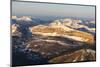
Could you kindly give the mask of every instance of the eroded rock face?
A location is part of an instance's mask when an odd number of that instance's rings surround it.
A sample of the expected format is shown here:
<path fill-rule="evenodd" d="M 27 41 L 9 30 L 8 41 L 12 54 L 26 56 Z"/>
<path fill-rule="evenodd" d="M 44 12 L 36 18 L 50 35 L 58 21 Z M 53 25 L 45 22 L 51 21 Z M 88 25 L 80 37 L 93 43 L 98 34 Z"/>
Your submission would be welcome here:
<path fill-rule="evenodd" d="M 19 30 L 19 25 L 15 24 L 12 24 L 11 29 L 12 27 L 12 32 L 11 30 L 12 34 L 10 35 L 14 36 L 18 36 L 21 37 L 22 35 L 22 34 Z"/>
<path fill-rule="evenodd" d="M 93 35 L 86 32 L 75 30 L 68 27 L 63 26 L 58 23 L 56 26 L 44 26 L 46 25 L 38 26 L 33 26 L 30 31 L 33 33 L 31 34 L 37 34 L 45 36 L 57 36 L 64 37 L 76 40 L 76 41 L 87 42 L 85 43 L 90 43 L 90 44 L 94 42 L 94 36 Z"/>
<path fill-rule="evenodd" d="M 87 61 L 95 61 L 96 59 L 96 52 L 94 50 L 88 49 L 82 49 L 75 51 L 72 53 L 66 54 L 53 58 L 49 60 L 49 63 L 61 63 L 70 62 L 74 62 Z"/>

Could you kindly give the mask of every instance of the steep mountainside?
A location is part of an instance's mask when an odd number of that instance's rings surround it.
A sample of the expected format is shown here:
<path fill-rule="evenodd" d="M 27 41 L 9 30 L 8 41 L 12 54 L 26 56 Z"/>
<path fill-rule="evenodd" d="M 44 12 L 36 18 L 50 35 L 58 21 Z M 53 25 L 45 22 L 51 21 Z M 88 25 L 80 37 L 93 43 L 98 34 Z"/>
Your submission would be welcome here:
<path fill-rule="evenodd" d="M 47 26 L 43 25 L 34 26 L 29 30 L 33 33 L 31 34 L 37 34 L 47 36 L 59 36 L 73 39 L 79 41 L 90 43 L 93 43 L 94 42 L 94 38 L 93 35 L 85 32 L 76 30 L 69 27 L 63 25 L 59 22 L 55 22 L 57 23 L 51 23 L 51 24 Z"/>

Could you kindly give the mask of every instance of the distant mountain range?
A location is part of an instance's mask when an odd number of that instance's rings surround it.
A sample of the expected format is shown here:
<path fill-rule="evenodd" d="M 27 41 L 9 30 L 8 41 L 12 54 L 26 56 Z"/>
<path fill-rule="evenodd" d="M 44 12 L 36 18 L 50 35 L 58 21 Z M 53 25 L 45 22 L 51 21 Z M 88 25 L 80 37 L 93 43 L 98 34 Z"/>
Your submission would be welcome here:
<path fill-rule="evenodd" d="M 80 39 L 80 41 L 86 40 L 87 42 L 88 40 L 83 38 L 82 40 L 81 38 L 83 34 L 85 37 L 85 38 L 92 37 L 92 38 L 89 39 L 92 40 L 93 40 L 93 37 L 91 33 L 90 35 L 88 32 L 93 33 L 95 33 L 95 28 L 90 28 L 89 29 L 88 24 L 93 24 L 95 25 L 95 22 L 94 21 L 90 21 L 90 23 L 89 22 L 83 23 L 82 20 L 77 20 L 68 18 L 55 20 L 50 23 L 46 22 L 49 24 L 42 24 L 44 25 L 40 24 L 40 21 L 38 24 L 38 20 L 35 19 L 35 20 L 30 16 L 21 16 L 23 17 L 12 16 L 12 20 L 15 20 L 15 22 L 16 23 L 12 24 L 12 33 L 15 33 L 16 32 L 15 29 L 16 31 L 18 26 L 20 29 L 21 33 L 26 34 L 26 32 L 30 31 L 32 34 L 40 34 L 50 36 L 62 36 L 67 37 L 78 40 Z M 76 36 L 78 37 L 75 37 Z"/>
<path fill-rule="evenodd" d="M 49 18 L 44 19 L 28 16 L 16 17 L 18 16 L 12 16 L 12 20 L 11 25 L 12 29 L 11 33 L 12 37 L 13 50 L 15 58 L 14 59 L 17 57 L 19 60 L 17 63 L 20 61 L 21 61 L 19 58 L 21 52 L 23 54 L 24 52 L 24 59 L 28 59 L 26 60 L 28 64 L 28 61 L 30 61 L 29 64 L 32 63 L 32 64 L 38 63 L 39 64 L 43 62 L 38 61 L 36 60 L 38 59 L 42 61 L 48 63 L 52 63 L 67 62 L 71 62 L 86 61 L 90 61 L 95 60 L 95 42 L 95 21 L 92 20 L 90 21 L 85 22 L 82 20 L 70 18 L 57 19 L 57 18 L 54 20 L 50 20 Z M 65 61 L 62 59 L 66 59 Z M 21 57 L 23 58 L 22 55 Z M 37 63 L 36 62 L 34 61 L 37 61 Z M 49 19 L 49 21 L 47 20 Z M 36 57 L 37 59 L 35 59 Z M 14 64 L 16 64 L 15 62 Z M 16 55 L 17 54 L 19 55 Z M 68 58 L 70 59 L 67 59 Z"/>

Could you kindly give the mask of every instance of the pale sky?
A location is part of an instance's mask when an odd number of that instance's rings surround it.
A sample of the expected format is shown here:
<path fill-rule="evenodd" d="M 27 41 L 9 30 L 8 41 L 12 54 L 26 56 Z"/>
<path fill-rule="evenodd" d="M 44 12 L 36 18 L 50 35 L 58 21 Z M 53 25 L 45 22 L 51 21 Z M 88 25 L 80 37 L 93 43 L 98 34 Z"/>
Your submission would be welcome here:
<path fill-rule="evenodd" d="M 37 15 L 44 16 L 70 16 L 75 17 L 73 16 L 78 17 L 90 17 L 95 18 L 95 6 L 87 6 L 73 5 L 65 4 L 67 5 L 63 4 L 52 4 L 42 3 L 28 2 L 12 2 L 12 15 L 23 16 L 27 15 L 32 16 L 39 16 Z"/>

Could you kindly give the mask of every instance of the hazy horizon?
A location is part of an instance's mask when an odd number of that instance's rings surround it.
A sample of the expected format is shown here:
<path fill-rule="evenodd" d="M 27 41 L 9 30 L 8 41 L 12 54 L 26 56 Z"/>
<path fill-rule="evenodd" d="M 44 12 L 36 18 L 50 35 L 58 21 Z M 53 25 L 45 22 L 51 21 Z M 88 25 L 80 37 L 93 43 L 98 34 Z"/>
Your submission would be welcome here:
<path fill-rule="evenodd" d="M 65 4 L 67 5 L 59 4 L 52 4 L 42 3 L 28 2 L 19 2 L 13 1 L 12 4 L 12 15 L 21 16 L 62 16 L 77 17 L 90 18 L 94 18 L 95 20 L 95 6 L 83 6 L 75 5 L 71 5 L 67 4 L 69 5 Z"/>

